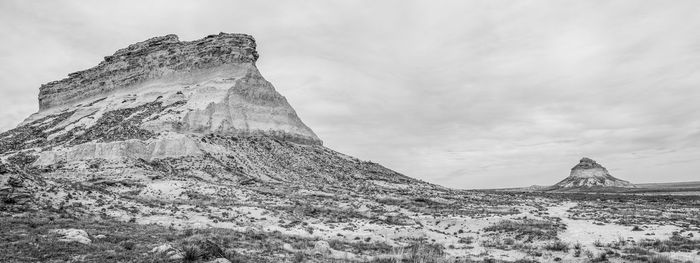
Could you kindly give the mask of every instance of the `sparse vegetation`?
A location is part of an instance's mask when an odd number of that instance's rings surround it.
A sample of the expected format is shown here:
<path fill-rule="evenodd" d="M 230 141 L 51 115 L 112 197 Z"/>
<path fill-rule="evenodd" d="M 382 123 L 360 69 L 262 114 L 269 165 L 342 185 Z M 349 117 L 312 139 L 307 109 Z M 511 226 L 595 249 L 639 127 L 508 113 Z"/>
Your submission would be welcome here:
<path fill-rule="evenodd" d="M 555 239 L 559 230 L 562 229 L 556 223 L 548 221 L 542 220 L 525 219 L 525 220 L 516 221 L 512 220 L 503 220 L 493 225 L 484 228 L 484 231 L 491 232 L 498 232 L 512 234 L 516 239 L 529 241 L 536 240 L 546 240 Z"/>
<path fill-rule="evenodd" d="M 568 243 L 561 241 L 558 240 L 550 243 L 547 243 L 544 247 L 544 249 L 552 251 L 557 251 L 568 252 L 570 248 Z"/>
<path fill-rule="evenodd" d="M 689 252 L 695 250 L 700 250 L 700 240 L 688 238 L 680 235 L 676 233 L 667 240 L 661 240 L 657 239 L 651 240 L 647 239 L 639 241 L 639 246 L 646 249 L 654 250 L 660 252 L 672 252 L 676 251 Z"/>
<path fill-rule="evenodd" d="M 191 262 L 199 260 L 202 257 L 203 253 L 201 249 L 197 246 L 193 245 L 187 245 L 182 248 L 183 254 L 183 260 L 187 262 Z"/>
<path fill-rule="evenodd" d="M 699 254 L 700 208 L 700 196 L 682 196 L 684 190 L 700 191 L 700 183 L 679 188 L 641 189 L 611 178 L 602 166 L 585 157 L 575 168 L 567 184 L 593 186 L 588 188 L 532 187 L 526 189 L 456 190 L 411 178 L 370 161 L 365 161 L 330 150 L 299 119 L 286 100 L 255 70 L 256 48 L 252 37 L 240 34 L 220 34 L 193 41 L 180 41 L 173 35 L 158 37 L 121 49 L 92 69 L 69 74 L 69 78 L 42 86 L 40 96 L 41 111 L 16 128 L 0 133 L 0 262 L 194 262 L 229 261 L 234 263 L 289 262 L 318 263 L 322 262 L 427 263 L 508 262 L 524 257 L 514 262 L 671 262 Z M 591 173 L 578 173 L 588 168 L 597 168 Z M 614 182 L 620 188 L 609 188 L 607 182 Z"/>
<path fill-rule="evenodd" d="M 649 260 L 650 263 L 671 263 L 672 261 L 668 256 L 658 255 L 653 255 Z"/>

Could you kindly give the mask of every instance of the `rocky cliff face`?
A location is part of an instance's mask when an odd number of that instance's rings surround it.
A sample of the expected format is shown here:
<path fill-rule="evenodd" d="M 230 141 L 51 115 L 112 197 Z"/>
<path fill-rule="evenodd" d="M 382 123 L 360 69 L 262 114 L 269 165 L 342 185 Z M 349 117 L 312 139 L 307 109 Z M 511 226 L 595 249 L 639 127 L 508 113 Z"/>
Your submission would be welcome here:
<path fill-rule="evenodd" d="M 610 175 L 606 168 L 591 159 L 583 157 L 579 163 L 572 168 L 569 177 L 554 185 L 553 188 L 557 189 L 576 188 L 607 187 L 615 187 L 632 188 L 636 186 L 627 181 L 621 180 Z"/>
<path fill-rule="evenodd" d="M 181 74 L 201 70 L 206 70 L 226 65 L 238 65 L 253 64 L 258 58 L 255 41 L 252 36 L 241 34 L 222 34 L 212 35 L 200 40 L 188 42 L 181 42 L 176 35 L 168 35 L 149 39 L 119 50 L 112 55 L 105 57 L 103 62 L 93 68 L 69 74 L 68 78 L 62 80 L 51 82 L 41 86 L 39 98 L 40 111 L 112 92 L 116 90 L 125 89 L 149 80 L 168 78 L 176 78 Z"/>
<path fill-rule="evenodd" d="M 118 51 L 94 68 L 72 74 L 69 78 L 41 86 L 40 109 L 16 128 L 0 134 L 0 220 L 2 226 L 11 226 L 21 222 L 48 222 L 42 229 L 59 227 L 53 221 L 68 225 L 64 218 L 76 219 L 76 227 L 84 227 L 91 222 L 124 221 L 119 225 L 156 224 L 168 230 L 202 228 L 224 235 L 232 250 L 224 253 L 219 245 L 206 238 L 207 251 L 215 248 L 218 257 L 229 256 L 235 262 L 291 262 L 290 255 L 306 255 L 306 248 L 297 250 L 288 244 L 257 238 L 265 236 L 284 236 L 296 241 L 302 234 L 319 241 L 309 256 L 320 262 L 337 260 L 373 261 L 364 255 L 333 253 L 326 240 L 340 240 L 349 243 L 385 242 L 395 244 L 425 229 L 420 218 L 428 213 L 490 211 L 482 207 L 455 209 L 454 202 L 468 203 L 473 199 L 455 195 L 453 191 L 405 176 L 375 163 L 359 160 L 324 147 L 318 137 L 303 123 L 289 104 L 260 73 L 254 64 L 257 57 L 253 37 L 237 34 L 221 34 L 190 42 L 180 42 L 172 35 L 150 39 Z M 185 247 L 175 243 L 170 239 L 161 244 L 131 245 L 139 250 L 130 251 L 142 261 L 182 261 Z M 100 239 L 124 245 L 124 228 L 99 236 L 75 229 L 32 233 L 46 242 L 55 242 L 56 233 L 82 233 L 81 243 Z M 26 250 L 19 260 L 0 253 L 0 261 L 70 261 L 74 255 L 49 256 L 50 251 L 35 251 L 38 246 L 14 246 Z M 86 261 L 133 261 L 104 252 L 109 256 L 79 257 Z M 21 233 L 5 227 L 2 236 L 16 237 Z M 97 247 L 81 247 L 82 251 L 105 250 L 100 240 Z M 439 231 L 436 240 L 446 240 L 454 234 Z M 245 245 L 253 240 L 265 247 L 261 250 Z M 143 228 L 135 227 L 131 236 L 142 237 Z M 193 234 L 166 234 L 189 239 Z M 396 241 L 386 237 L 384 233 L 395 233 Z M 26 259 L 24 255 L 42 255 L 41 258 Z M 215 259 L 202 254 L 198 261 Z M 387 246 L 382 243 L 377 250 L 385 251 Z M 237 243 L 229 243 L 229 237 L 235 238 Z M 112 225 L 100 229 L 117 229 Z M 325 258 L 318 258 L 320 249 Z"/>
<path fill-rule="evenodd" d="M 174 35 L 153 38 L 117 51 L 94 68 L 70 74 L 68 78 L 42 85 L 39 96 L 40 112 L 31 116 L 23 124 L 28 125 L 39 119 L 56 119 L 52 116 L 61 116 L 62 121 L 51 128 L 56 135 L 70 133 L 91 135 L 96 139 L 104 139 L 96 129 L 105 129 L 129 131 L 131 135 L 121 134 L 116 138 L 128 139 L 134 136 L 140 140 L 168 132 L 183 134 L 265 135 L 306 144 L 322 144 L 321 140 L 303 123 L 289 104 L 260 73 L 254 64 L 258 57 L 255 40 L 250 35 L 222 33 L 191 42 L 182 42 Z"/>
<path fill-rule="evenodd" d="M 40 110 L 14 129 L 0 134 L 0 176 L 11 174 L 32 177 L 38 181 L 62 180 L 80 184 L 86 180 L 129 181 L 142 187 L 154 184 L 208 183 L 215 184 L 229 184 L 237 188 L 242 184 L 283 184 L 315 188 L 332 187 L 374 189 L 393 184 L 432 187 L 428 184 L 402 175 L 374 163 L 361 161 L 323 147 L 320 139 L 300 119 L 284 97 L 261 75 L 255 65 L 258 56 L 254 39 L 250 35 L 222 33 L 191 42 L 182 42 L 174 35 L 153 38 L 118 51 L 94 68 L 71 74 L 65 79 L 43 85 L 39 96 Z M 156 178 L 167 178 L 165 183 Z"/>

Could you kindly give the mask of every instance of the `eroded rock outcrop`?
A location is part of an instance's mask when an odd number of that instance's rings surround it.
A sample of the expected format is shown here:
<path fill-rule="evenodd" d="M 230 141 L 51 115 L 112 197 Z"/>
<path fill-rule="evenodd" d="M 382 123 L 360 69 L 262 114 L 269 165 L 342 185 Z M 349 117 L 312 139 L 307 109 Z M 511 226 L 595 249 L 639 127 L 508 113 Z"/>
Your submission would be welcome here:
<path fill-rule="evenodd" d="M 248 184 L 252 182 L 276 182 L 357 187 L 357 179 L 388 184 L 406 184 L 417 181 L 373 163 L 361 161 L 323 147 L 320 139 L 302 122 L 288 102 L 260 73 L 254 64 L 258 56 L 254 39 L 247 35 L 222 33 L 191 42 L 181 42 L 173 35 L 153 38 L 118 51 L 94 68 L 71 74 L 69 78 L 42 86 L 40 97 L 41 110 L 28 118 L 16 128 L 0 134 L 0 161 L 4 159 L 14 167 L 30 167 L 48 177 L 79 181 L 85 178 L 107 178 L 111 180 L 137 182 L 151 178 L 182 176 L 186 178 L 214 178 Z"/>
<path fill-rule="evenodd" d="M 103 62 L 93 68 L 69 74 L 68 78 L 41 85 L 39 97 L 40 110 L 43 110 L 107 93 L 115 90 L 124 89 L 136 84 L 155 79 L 172 78 L 181 73 L 187 73 L 192 71 L 209 69 L 228 64 L 243 64 L 254 63 L 258 58 L 255 41 L 252 36 L 243 34 L 228 34 L 222 33 L 218 35 L 211 35 L 203 39 L 187 42 L 181 42 L 176 35 L 170 35 L 155 37 L 119 50 L 112 55 L 105 57 Z"/>
<path fill-rule="evenodd" d="M 301 120 L 286 99 L 274 89 L 271 83 L 265 80 L 256 67 L 255 63 L 258 57 L 255 40 L 250 35 L 222 33 L 191 42 L 182 42 L 174 35 L 155 37 L 120 50 L 93 68 L 70 74 L 68 78 L 42 85 L 39 96 L 40 112 L 30 116 L 19 128 L 1 136 L 10 137 L 17 135 L 17 140 L 6 140 L 7 149 L 18 150 L 28 143 L 42 146 L 75 145 L 90 142 L 104 142 L 125 141 L 130 139 L 145 140 L 161 137 L 164 133 L 189 134 L 255 135 L 270 136 L 299 143 L 322 145 L 321 140 Z"/>
<path fill-rule="evenodd" d="M 372 229 L 401 229 L 408 234 L 425 228 L 407 215 L 456 211 L 452 203 L 440 200 L 439 196 L 452 197 L 456 192 L 408 177 L 372 162 L 366 162 L 324 147 L 316 135 L 301 121 L 287 101 L 260 73 L 255 65 L 255 44 L 249 35 L 221 34 L 190 42 L 179 42 L 175 36 L 154 38 L 118 51 L 95 68 L 73 74 L 67 79 L 42 86 L 41 109 L 14 129 L 0 133 L 0 214 L 12 222 L 31 217 L 33 222 L 53 224 L 54 218 L 88 227 L 81 229 L 56 229 L 44 234 L 52 240 L 87 244 L 115 239 L 128 231 L 145 231 L 130 224 L 157 224 L 168 229 L 214 229 L 251 245 L 242 256 L 239 247 L 222 250 L 218 237 L 186 234 L 181 241 L 162 244 L 160 238 L 150 249 L 145 242 L 137 244 L 152 255 L 140 253 L 136 256 L 183 260 L 188 248 L 212 252 L 197 258 L 205 260 L 231 255 L 240 261 L 273 262 L 287 259 L 277 253 L 284 250 L 318 259 L 368 261 L 371 257 L 333 249 L 325 239 L 339 237 L 355 243 L 361 236 L 365 241 L 399 243 L 379 235 L 366 236 L 358 225 Z M 317 241 L 312 247 L 291 248 L 284 240 L 299 240 L 300 234 Z M 282 250 L 264 245 L 269 241 L 258 237 L 273 237 Z M 130 249 L 135 245 L 127 240 L 113 244 L 120 249 Z M 118 225 L 119 233 L 108 232 Z M 415 205 L 413 210 L 402 209 Z M 129 223 L 115 223 L 114 219 Z"/>
<path fill-rule="evenodd" d="M 572 168 L 569 177 L 566 178 L 552 187 L 555 189 L 582 188 L 605 187 L 612 187 L 635 188 L 634 184 L 627 181 L 616 178 L 610 175 L 607 169 L 592 159 L 584 157 L 580 161 L 579 163 Z"/>

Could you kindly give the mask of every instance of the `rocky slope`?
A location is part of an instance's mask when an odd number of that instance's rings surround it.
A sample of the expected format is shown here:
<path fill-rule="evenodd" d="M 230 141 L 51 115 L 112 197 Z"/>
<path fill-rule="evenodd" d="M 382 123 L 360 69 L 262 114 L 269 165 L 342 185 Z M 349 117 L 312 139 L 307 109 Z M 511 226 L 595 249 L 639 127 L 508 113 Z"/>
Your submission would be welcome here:
<path fill-rule="evenodd" d="M 606 168 L 591 159 L 583 157 L 579 163 L 572 168 L 569 176 L 547 190 L 586 188 L 611 187 L 624 188 L 634 188 L 635 186 L 629 182 L 614 177 L 610 175 Z"/>
<path fill-rule="evenodd" d="M 323 147 L 322 142 L 300 119 L 290 105 L 258 71 L 255 64 L 258 56 L 254 39 L 250 35 L 222 33 L 190 42 L 182 42 L 174 35 L 153 38 L 117 51 L 94 68 L 70 74 L 68 78 L 43 85 L 39 96 L 40 111 L 32 115 L 16 128 L 0 134 L 0 173 L 5 186 L 14 175 L 27 179 L 27 185 L 52 184 L 59 188 L 104 182 L 130 185 L 128 191 L 144 194 L 154 187 L 172 192 L 184 192 L 197 182 L 200 186 L 205 184 L 237 186 L 242 185 L 282 185 L 312 189 L 335 188 L 377 191 L 389 187 L 422 188 L 435 186 L 407 177 L 371 162 L 365 162 Z M 45 196 L 43 187 L 36 187 L 34 195 Z"/>
<path fill-rule="evenodd" d="M 414 202 L 419 193 L 426 193 L 417 203 L 422 205 L 437 204 L 437 196 L 450 190 L 405 176 L 375 163 L 359 160 L 324 147 L 321 140 L 303 123 L 289 104 L 259 72 L 255 64 L 258 57 L 255 41 L 248 35 L 222 33 L 191 42 L 181 42 L 173 35 L 149 39 L 118 51 L 94 68 L 71 74 L 65 79 L 43 85 L 39 96 L 40 110 L 28 118 L 16 128 L 0 134 L 0 218 L 31 217 L 69 217 L 81 222 L 112 220 L 141 224 L 156 224 L 172 230 L 218 228 L 236 232 L 251 238 L 272 233 L 293 240 L 303 235 L 309 238 L 340 239 L 347 243 L 368 238 L 357 233 L 359 227 L 371 231 L 403 225 L 408 235 L 423 226 L 409 218 L 415 211 L 394 212 L 388 217 L 382 207 Z M 300 253 L 297 248 L 275 244 L 276 256 L 265 252 L 245 252 L 251 255 L 268 255 L 254 262 L 288 261 L 284 253 Z M 52 229 L 46 234 L 53 237 L 59 233 L 83 233 L 86 246 L 95 239 L 82 230 Z M 185 248 L 179 247 L 168 255 L 155 254 L 171 262 L 183 258 Z M 35 259 L 4 258 L 0 254 L 0 261 L 44 261 L 49 254 L 41 252 Z M 335 254 L 324 248 L 325 257 L 354 258 L 353 253 Z M 16 244 L 3 238 L 1 246 Z M 18 235 L 2 233 L 12 240 Z"/>
<path fill-rule="evenodd" d="M 626 253 L 640 249 L 629 246 L 601 247 L 596 243 L 638 239 L 649 234 L 632 229 L 630 223 L 641 226 L 663 239 L 697 225 L 698 199 L 656 202 L 642 213 L 644 197 L 630 196 L 634 204 L 621 202 L 619 196 L 610 196 L 611 200 L 571 203 L 571 196 L 546 193 L 498 193 L 452 190 L 412 179 L 371 162 L 362 161 L 324 147 L 316 135 L 302 123 L 286 100 L 262 77 L 255 66 L 255 43 L 250 35 L 222 34 L 190 42 L 179 42 L 174 35 L 154 38 L 119 51 L 96 67 L 42 87 L 41 110 L 10 131 L 0 134 L 0 262 L 433 262 L 589 262 L 609 258 L 631 258 Z M 642 261 L 656 255 L 644 250 Z M 582 195 L 585 200 L 606 197 Z M 574 173 L 585 179 L 588 172 Z M 577 244 L 563 249 L 561 244 Z M 598 225 L 604 219 L 610 226 Z M 637 216 L 630 218 L 631 208 Z M 682 254 L 684 260 L 695 260 Z"/>

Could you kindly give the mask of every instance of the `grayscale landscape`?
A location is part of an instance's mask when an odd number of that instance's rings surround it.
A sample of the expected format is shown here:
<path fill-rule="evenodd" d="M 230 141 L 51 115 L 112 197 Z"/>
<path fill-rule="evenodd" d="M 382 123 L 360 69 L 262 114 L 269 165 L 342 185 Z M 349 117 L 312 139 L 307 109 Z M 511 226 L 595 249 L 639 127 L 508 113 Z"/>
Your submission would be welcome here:
<path fill-rule="evenodd" d="M 491 149 L 478 151 L 490 139 L 441 137 L 446 141 L 417 139 L 418 132 L 408 129 L 385 134 L 380 126 L 404 121 L 401 116 L 369 121 L 382 104 L 398 105 L 388 101 L 407 99 L 403 114 L 434 100 L 434 94 L 413 98 L 389 92 L 383 100 L 361 105 L 348 112 L 358 114 L 367 136 L 345 136 L 331 127 L 350 127 L 330 119 L 318 130 L 303 118 L 307 114 L 334 114 L 332 110 L 305 108 L 303 97 L 317 98 L 310 89 L 289 97 L 268 79 L 261 65 L 266 43 L 247 33 L 203 32 L 196 39 L 183 41 L 177 34 L 152 35 L 90 59 L 96 62 L 58 79 L 42 82 L 32 100 L 36 111 L 0 132 L 0 262 L 368 262 L 373 263 L 548 262 L 700 262 L 700 180 L 695 169 L 696 142 L 680 143 L 700 135 L 697 111 L 667 112 L 670 117 L 683 116 L 688 125 L 668 138 L 656 143 L 654 150 L 666 152 L 663 174 L 656 168 L 643 169 L 655 156 L 646 144 L 654 140 L 639 127 L 601 132 L 603 126 L 584 126 L 585 121 L 571 123 L 575 128 L 563 144 L 557 136 L 530 135 L 543 142 L 506 138 L 509 133 L 531 133 L 528 129 L 511 131 L 505 126 L 492 129 L 504 138 Z M 438 116 L 442 123 L 427 131 L 429 139 L 458 127 L 481 134 L 463 125 L 500 118 L 499 112 L 483 111 L 484 119 L 471 119 L 438 110 L 433 116 L 428 109 L 411 120 L 427 126 Z M 402 173 L 377 158 L 370 161 L 358 156 L 395 156 L 434 152 L 426 161 L 451 167 L 453 160 L 464 160 L 465 164 L 442 176 L 440 170 L 423 174 L 406 168 L 425 164 L 410 157 L 397 163 Z M 554 117 L 531 124 L 538 129 L 562 132 L 564 125 Z M 672 105 L 694 104 L 700 92 L 688 91 L 672 101 Z M 9 10 L 40 12 L 41 8 L 16 2 L 0 4 Z M 596 141 L 598 134 L 614 137 L 631 131 L 630 141 Z M 479 163 L 458 158 L 443 160 L 439 158 L 462 153 L 486 161 Z M 353 97 L 379 95 L 348 92 L 331 94 L 351 102 Z M 560 152 L 542 153 L 540 146 L 552 143 L 561 146 Z M 2 66 L 16 72 L 26 69 L 5 59 Z M 489 91 L 489 86 L 478 87 L 456 85 L 451 88 Z M 305 63 L 279 70 L 294 75 Z M 376 155 L 354 150 L 353 144 L 377 151 Z M 382 93 L 380 82 L 366 82 L 370 89 Z M 0 80 L 12 85 L 10 74 L 2 72 Z M 11 89 L 2 87 L 2 97 L 15 96 Z M 548 112 L 549 116 L 564 114 L 566 107 Z M 44 61 L 32 61 L 34 68 L 51 61 L 48 55 Z M 520 80 L 510 77 L 502 79 L 517 87 Z M 517 103 L 498 104 L 523 111 Z M 505 175 L 496 175 L 505 167 L 515 167 Z M 23 107 L 7 103 L 6 112 Z M 424 78 L 441 75 L 426 69 Z M 596 97 L 574 95 L 578 98 L 595 102 Z M 547 163 L 545 159 L 565 160 L 564 164 Z M 474 148 L 462 147 L 461 141 L 473 142 Z M 330 134 L 331 144 L 324 140 L 324 131 Z M 388 69 L 380 74 L 402 74 Z M 599 121 L 612 113 L 600 112 Z M 285 46 L 285 52 L 294 53 L 294 47 Z M 439 149 L 446 142 L 455 147 Z M 680 152 L 683 158 L 668 160 Z M 633 111 L 622 114 L 634 119 Z M 629 157 L 618 149 L 629 149 Z"/>

